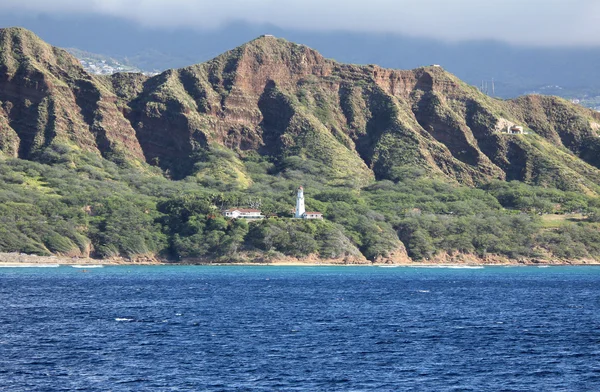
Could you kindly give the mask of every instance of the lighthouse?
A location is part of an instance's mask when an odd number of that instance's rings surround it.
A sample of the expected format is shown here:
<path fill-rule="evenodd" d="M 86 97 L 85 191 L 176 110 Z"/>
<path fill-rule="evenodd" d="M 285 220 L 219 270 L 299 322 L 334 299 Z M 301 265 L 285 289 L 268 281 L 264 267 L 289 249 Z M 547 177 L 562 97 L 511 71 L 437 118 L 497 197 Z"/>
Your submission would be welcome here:
<path fill-rule="evenodd" d="M 302 186 L 300 186 L 297 192 L 297 198 L 296 205 L 295 218 L 297 218 L 304 219 L 305 209 L 304 190 Z"/>

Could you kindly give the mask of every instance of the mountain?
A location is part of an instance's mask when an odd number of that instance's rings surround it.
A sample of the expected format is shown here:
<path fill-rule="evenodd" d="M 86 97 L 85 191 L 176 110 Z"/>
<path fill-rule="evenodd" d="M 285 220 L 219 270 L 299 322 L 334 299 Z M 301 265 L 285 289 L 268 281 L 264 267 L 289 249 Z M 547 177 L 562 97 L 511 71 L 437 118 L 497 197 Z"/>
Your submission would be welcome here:
<path fill-rule="evenodd" d="M 127 194 L 149 202 L 109 217 L 136 215 L 142 232 L 155 225 L 163 227 L 133 241 L 120 232 L 112 237 L 105 232 L 120 225 L 83 220 L 88 241 L 74 235 L 67 243 L 102 257 L 163 251 L 185 256 L 210 257 L 235 242 L 234 253 L 241 249 L 277 249 L 285 254 L 323 254 L 324 249 L 344 249 L 330 256 L 384 261 L 408 257 L 435 256 L 436 249 L 422 248 L 424 227 L 417 230 L 402 218 L 410 206 L 422 212 L 423 206 L 413 200 L 400 209 L 389 200 L 402 200 L 407 192 L 421 192 L 426 188 L 445 195 L 432 210 L 451 215 L 470 209 L 454 203 L 464 198 L 488 213 L 504 214 L 500 207 L 527 205 L 527 211 L 585 211 L 594 208 L 600 188 L 600 114 L 558 98 L 535 95 L 509 100 L 492 99 L 436 65 L 406 71 L 345 64 L 330 60 L 310 48 L 265 35 L 202 64 L 164 72 L 152 77 L 140 74 L 88 75 L 76 59 L 63 50 L 47 45 L 27 29 L 0 29 L 0 150 L 10 166 L 26 160 L 69 170 L 62 174 L 81 184 L 76 192 L 91 192 L 72 201 L 93 217 L 117 207 L 88 189 L 100 186 L 94 179 L 103 178 L 116 194 Z M 327 210 L 326 216 L 335 225 L 306 223 L 298 228 L 292 223 L 267 223 L 259 228 L 230 226 L 212 218 L 213 209 L 236 201 L 268 198 L 273 212 L 284 214 L 286 199 L 297 185 L 308 183 L 320 192 L 309 199 L 310 207 Z M 47 166 L 36 166 L 18 173 L 17 184 L 34 185 L 46 194 L 58 191 L 48 185 Z M 535 202 L 499 197 L 506 192 L 503 181 L 521 181 L 532 188 L 522 188 Z M 194 199 L 171 199 L 184 190 L 203 193 Z M 221 232 L 211 249 L 197 249 L 198 245 Z M 43 238 L 34 241 L 34 248 L 53 252 Z M 170 191 L 147 190 L 153 186 L 139 184 L 140 178 Z M 505 134 L 513 126 L 523 127 L 525 134 Z M 66 235 L 49 226 L 50 239 Z M 298 242 L 314 244 L 303 250 L 296 249 Z M 389 192 L 392 199 L 380 200 L 381 192 Z M 522 246 L 527 249 L 542 248 L 532 242 Z M 111 243 L 124 235 L 123 243 Z M 75 186 L 56 181 L 57 186 Z M 283 234 L 282 245 L 274 245 Z M 11 171 L 7 184 L 16 176 Z M 148 213 L 138 216 L 140 208 Z M 96 207 L 86 197 L 97 201 Z"/>
<path fill-rule="evenodd" d="M 201 154 L 210 148 L 225 148 L 243 157 L 247 152 L 256 152 L 273 160 L 283 169 L 289 157 L 300 156 L 326 167 L 326 176 L 333 181 L 355 180 L 357 185 L 365 185 L 375 179 L 396 179 L 406 166 L 418 167 L 472 186 L 494 179 L 526 181 L 530 183 L 595 192 L 600 180 L 599 163 L 600 143 L 597 133 L 600 115 L 557 98 L 532 96 L 506 101 L 490 98 L 437 66 L 405 71 L 342 64 L 325 58 L 312 49 L 270 36 L 261 37 L 205 63 L 177 70 L 170 70 L 151 78 L 135 74 L 119 74 L 105 78 L 88 75 L 71 56 L 42 42 L 30 32 L 18 29 L 5 29 L 0 36 L 4 45 L 2 95 L 4 114 L 10 124 L 1 150 L 22 158 L 29 158 L 54 142 L 67 141 L 83 149 L 97 151 L 106 157 L 116 154 L 158 165 L 176 179 L 197 173 L 193 166 L 202 161 Z M 231 179 L 242 187 L 249 182 L 240 161 L 227 162 L 236 174 Z M 519 136 L 502 134 L 508 124 L 524 126 L 532 134 Z"/>
<path fill-rule="evenodd" d="M 408 69 L 427 64 L 439 64 L 469 84 L 479 86 L 486 80 L 491 93 L 491 81 L 495 80 L 495 96 L 509 98 L 535 91 L 545 93 L 550 92 L 570 99 L 577 98 L 590 105 L 600 107 L 600 74 L 596 65 L 600 59 L 600 49 L 596 47 L 549 47 L 519 46 L 493 41 L 466 41 L 454 43 L 395 34 L 340 31 L 305 31 L 279 28 L 273 25 L 261 25 L 233 22 L 214 29 L 154 29 L 141 27 L 127 20 L 101 15 L 65 15 L 61 16 L 22 14 L 6 12 L 0 15 L 0 27 L 18 25 L 32 30 L 54 45 L 62 47 L 76 48 L 118 59 L 147 71 L 177 68 L 208 60 L 261 34 L 268 33 L 310 46 L 329 58 L 334 58 L 341 62 L 363 64 L 377 64 L 383 67 Z"/>
<path fill-rule="evenodd" d="M 21 29 L 1 29 L 0 34 L 0 100 L 2 104 L 0 116 L 3 120 L 3 126 L 0 130 L 1 139 L 0 150 L 10 156 L 25 158 L 33 158 L 41 153 L 44 148 L 54 143 L 71 143 L 84 150 L 94 151 L 106 156 L 126 151 L 129 157 L 143 160 L 143 153 L 136 138 L 135 131 L 118 110 L 115 104 L 117 97 L 94 78 L 85 72 L 77 60 L 62 49 L 55 48 L 43 42 L 31 32 Z"/>

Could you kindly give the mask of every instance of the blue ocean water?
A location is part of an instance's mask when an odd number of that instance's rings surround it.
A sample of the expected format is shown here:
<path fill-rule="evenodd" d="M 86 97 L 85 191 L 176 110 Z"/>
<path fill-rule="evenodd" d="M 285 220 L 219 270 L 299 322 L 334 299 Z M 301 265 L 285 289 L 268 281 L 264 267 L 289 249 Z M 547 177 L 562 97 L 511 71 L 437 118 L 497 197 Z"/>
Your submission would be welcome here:
<path fill-rule="evenodd" d="M 344 267 L 134 267 L 124 266 L 83 270 L 70 267 L 50 268 L 0 268 L 0 391 L 133 391 L 140 390 L 169 391 L 209 390 L 304 391 L 600 391 L 600 267 L 488 267 L 480 269 Z"/>

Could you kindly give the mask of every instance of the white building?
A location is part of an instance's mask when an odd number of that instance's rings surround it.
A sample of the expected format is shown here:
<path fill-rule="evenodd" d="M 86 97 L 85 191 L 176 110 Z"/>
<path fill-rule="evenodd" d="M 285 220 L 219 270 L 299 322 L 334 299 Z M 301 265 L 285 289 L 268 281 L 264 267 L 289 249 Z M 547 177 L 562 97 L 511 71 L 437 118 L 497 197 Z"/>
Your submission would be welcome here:
<path fill-rule="evenodd" d="M 260 210 L 250 209 L 240 209 L 236 208 L 234 209 L 230 209 L 223 211 L 223 216 L 232 219 L 263 220 L 265 217 Z"/>
<path fill-rule="evenodd" d="M 306 212 L 305 207 L 304 190 L 302 186 L 298 188 L 296 206 L 294 213 L 294 217 L 297 219 L 318 219 L 323 220 L 323 214 L 319 212 Z"/>
<path fill-rule="evenodd" d="M 297 192 L 297 197 L 295 213 L 295 218 L 300 219 L 304 219 L 305 209 L 305 207 L 304 190 L 302 186 L 300 186 Z"/>
<path fill-rule="evenodd" d="M 500 131 L 505 134 L 518 135 L 524 135 L 529 134 L 529 133 L 525 131 L 523 126 L 519 126 L 515 125 L 509 123 L 504 130 Z"/>
<path fill-rule="evenodd" d="M 521 126 L 513 126 L 509 128 L 508 131 L 509 134 L 524 134 L 524 128 Z"/>
<path fill-rule="evenodd" d="M 323 220 L 323 214 L 319 212 L 305 212 L 302 217 L 304 219 L 312 219 Z"/>

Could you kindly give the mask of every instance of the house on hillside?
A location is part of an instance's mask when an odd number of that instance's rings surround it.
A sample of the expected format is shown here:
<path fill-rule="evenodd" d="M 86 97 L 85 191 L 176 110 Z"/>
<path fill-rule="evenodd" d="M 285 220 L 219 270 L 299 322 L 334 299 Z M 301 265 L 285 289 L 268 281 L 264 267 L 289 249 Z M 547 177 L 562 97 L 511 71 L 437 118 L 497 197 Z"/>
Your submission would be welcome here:
<path fill-rule="evenodd" d="M 525 134 L 524 129 L 522 126 L 511 126 L 513 127 L 509 127 L 507 131 L 508 134 Z"/>
<path fill-rule="evenodd" d="M 504 126 L 503 124 L 500 129 L 499 129 L 501 133 L 505 134 L 514 135 L 527 135 L 531 133 L 527 131 L 526 132 L 523 126 L 518 126 L 511 123 L 506 124 L 505 122 Z"/>
<path fill-rule="evenodd" d="M 234 219 L 259 220 L 266 219 L 260 210 L 252 209 L 248 209 L 232 208 L 234 209 L 223 210 L 223 216 L 227 218 Z"/>
<path fill-rule="evenodd" d="M 313 220 L 323 220 L 323 214 L 319 212 L 306 212 L 302 215 L 302 219 Z"/>

